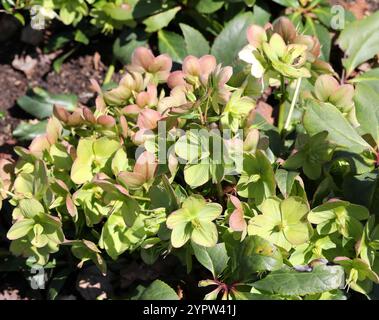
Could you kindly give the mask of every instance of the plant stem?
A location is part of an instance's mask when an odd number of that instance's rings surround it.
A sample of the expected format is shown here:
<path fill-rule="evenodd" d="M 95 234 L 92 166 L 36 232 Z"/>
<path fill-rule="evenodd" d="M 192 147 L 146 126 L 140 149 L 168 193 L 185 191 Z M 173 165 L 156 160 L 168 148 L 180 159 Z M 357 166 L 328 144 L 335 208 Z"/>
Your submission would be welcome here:
<path fill-rule="evenodd" d="M 204 117 L 201 109 L 201 107 L 199 104 L 198 109 L 199 115 L 201 124 L 204 125 L 205 125 Z"/>
<path fill-rule="evenodd" d="M 290 123 L 294 109 L 295 106 L 297 101 L 301 84 L 302 78 L 298 78 L 296 81 L 296 86 L 293 98 L 291 104 L 289 112 L 284 126 L 284 130 L 287 130 L 290 124 Z"/>
<path fill-rule="evenodd" d="M 107 71 L 105 78 L 103 82 L 103 84 L 106 84 L 110 82 L 114 73 L 115 69 L 114 61 L 113 60 Z"/>
<path fill-rule="evenodd" d="M 285 89 L 285 80 L 283 76 L 281 74 L 281 81 L 280 92 L 281 90 L 280 96 L 279 109 L 278 122 L 278 126 L 279 132 L 281 132 L 283 128 L 284 119 L 285 111 L 285 103 L 284 105 L 286 92 Z"/>
<path fill-rule="evenodd" d="M 17 196 L 15 194 L 11 192 L 4 189 L 0 188 L 0 193 L 3 192 L 12 197 L 14 198 Z"/>
<path fill-rule="evenodd" d="M 207 119 L 209 106 L 209 100 L 210 98 L 209 93 L 208 91 L 207 96 L 206 105 L 204 115 L 204 120 L 206 123 Z"/>
<path fill-rule="evenodd" d="M 132 198 L 138 200 L 146 201 L 150 202 L 152 200 L 149 198 L 138 196 L 132 195 L 134 196 L 129 196 Z"/>
<path fill-rule="evenodd" d="M 221 183 L 222 182 L 218 182 L 216 185 L 217 193 L 218 198 L 221 204 L 224 204 L 224 194 L 223 189 Z"/>

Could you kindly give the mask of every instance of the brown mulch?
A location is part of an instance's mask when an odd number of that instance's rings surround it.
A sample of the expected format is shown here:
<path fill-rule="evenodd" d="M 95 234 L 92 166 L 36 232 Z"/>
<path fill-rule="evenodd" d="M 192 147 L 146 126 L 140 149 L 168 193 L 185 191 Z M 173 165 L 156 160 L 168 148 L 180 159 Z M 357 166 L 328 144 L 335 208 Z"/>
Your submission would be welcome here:
<path fill-rule="evenodd" d="M 13 106 L 18 98 L 26 93 L 27 87 L 27 80 L 24 74 L 20 72 L 15 70 L 9 65 L 0 65 L 0 111 L 4 111 L 7 110 Z"/>
<path fill-rule="evenodd" d="M 5 117 L 0 119 L 0 151 L 2 151 L 1 145 L 2 146 L 8 145 L 11 146 L 15 144 L 16 144 L 16 140 L 13 138 L 12 133 L 20 121 L 19 119 L 13 117 L 6 113 Z"/>
<path fill-rule="evenodd" d="M 51 61 L 42 54 L 32 56 L 36 62 L 32 69 L 28 68 L 27 73 L 16 69 L 10 65 L 0 65 L 0 111 L 3 115 L 0 118 L 0 151 L 4 152 L 11 147 L 4 149 L 4 146 L 13 146 L 18 142 L 12 137 L 12 133 L 22 119 L 28 118 L 28 115 L 17 106 L 17 99 L 25 95 L 28 89 L 36 87 L 40 87 L 52 93 L 69 93 L 77 95 L 80 103 L 84 104 L 88 104 L 95 94 L 91 86 L 90 79 L 94 79 L 101 83 L 106 75 L 107 68 L 102 62 L 95 58 L 98 54 L 75 57 L 63 64 L 59 73 L 51 70 Z M 115 73 L 111 80 L 118 81 L 121 75 Z M 26 57 L 21 55 L 21 61 Z"/>
<path fill-rule="evenodd" d="M 101 83 L 105 76 L 106 70 L 106 66 L 102 62 L 96 63 L 94 56 L 86 55 L 70 61 L 63 65 L 61 70 L 58 74 L 54 71 L 49 72 L 46 77 L 46 81 L 42 82 L 42 86 L 48 91 L 52 93 L 72 93 L 77 95 L 81 103 L 86 104 L 95 95 L 90 83 L 90 79 L 94 79 Z"/>

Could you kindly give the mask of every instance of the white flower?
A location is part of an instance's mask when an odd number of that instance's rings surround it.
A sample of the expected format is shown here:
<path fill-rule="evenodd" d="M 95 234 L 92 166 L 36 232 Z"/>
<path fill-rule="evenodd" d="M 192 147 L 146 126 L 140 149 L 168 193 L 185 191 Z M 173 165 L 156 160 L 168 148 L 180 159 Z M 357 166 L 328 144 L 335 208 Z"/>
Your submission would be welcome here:
<path fill-rule="evenodd" d="M 239 59 L 248 63 L 252 65 L 251 68 L 251 74 L 256 78 L 262 78 L 263 75 L 265 70 L 264 69 L 262 65 L 259 61 L 255 56 L 253 52 L 254 51 L 256 51 L 256 48 L 250 44 L 248 44 L 240 51 L 238 55 Z"/>

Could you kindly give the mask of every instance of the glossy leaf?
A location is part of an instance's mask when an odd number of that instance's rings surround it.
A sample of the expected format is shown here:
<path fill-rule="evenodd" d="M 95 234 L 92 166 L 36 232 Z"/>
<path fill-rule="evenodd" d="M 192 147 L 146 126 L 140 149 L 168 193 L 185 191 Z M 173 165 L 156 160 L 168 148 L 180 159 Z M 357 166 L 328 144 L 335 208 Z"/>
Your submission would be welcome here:
<path fill-rule="evenodd" d="M 340 288 L 344 283 L 344 270 L 339 266 L 334 266 L 318 265 L 310 272 L 300 272 L 290 269 L 285 268 L 281 270 L 273 271 L 263 279 L 253 283 L 253 287 L 264 292 L 271 294 L 278 294 L 286 296 L 312 294 L 324 292 Z"/>

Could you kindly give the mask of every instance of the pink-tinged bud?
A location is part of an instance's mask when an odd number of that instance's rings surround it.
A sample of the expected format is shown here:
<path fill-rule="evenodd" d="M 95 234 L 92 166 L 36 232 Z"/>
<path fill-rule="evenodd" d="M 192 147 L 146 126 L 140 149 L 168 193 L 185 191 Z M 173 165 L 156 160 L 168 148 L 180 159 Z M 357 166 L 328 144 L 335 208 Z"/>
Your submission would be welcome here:
<path fill-rule="evenodd" d="M 171 73 L 168 78 L 167 81 L 168 86 L 172 89 L 178 86 L 184 86 L 187 84 L 185 80 L 185 75 L 183 71 L 175 71 Z"/>
<path fill-rule="evenodd" d="M 84 107 L 83 110 L 83 116 L 86 121 L 92 124 L 95 124 L 96 123 L 96 119 L 93 113 L 88 107 Z"/>
<path fill-rule="evenodd" d="M 132 60 L 133 71 L 142 72 L 147 71 L 149 68 L 154 62 L 154 56 L 151 50 L 144 47 L 138 47 L 133 51 L 131 62 Z"/>
<path fill-rule="evenodd" d="M 296 29 L 294 25 L 288 18 L 284 17 L 280 17 L 280 18 L 276 20 L 273 24 L 273 28 L 274 32 L 279 34 L 287 44 L 293 43 L 295 39 L 297 34 Z"/>
<path fill-rule="evenodd" d="M 108 115 L 100 115 L 97 119 L 97 124 L 98 124 L 105 127 L 111 128 L 115 126 L 116 122 L 114 118 L 112 116 Z"/>
<path fill-rule="evenodd" d="M 149 100 L 148 101 L 148 106 L 156 106 L 158 102 L 158 95 L 157 86 L 152 84 L 148 84 L 146 92 L 148 93 Z"/>
<path fill-rule="evenodd" d="M 153 179 L 157 168 L 157 161 L 155 157 L 152 153 L 145 151 L 139 157 L 136 162 L 133 172 L 122 172 L 118 175 L 118 179 L 122 184 L 128 188 L 132 188 L 133 189 L 141 187 L 145 183 Z"/>
<path fill-rule="evenodd" d="M 64 192 L 69 193 L 70 191 L 67 185 L 66 184 L 66 183 L 59 179 L 55 179 L 55 183 L 57 184 L 59 188 L 61 188 Z"/>
<path fill-rule="evenodd" d="M 120 193 L 128 197 L 129 197 L 129 193 L 124 187 L 119 184 L 115 184 L 109 177 L 105 176 L 96 175 L 95 180 L 94 178 L 92 182 L 103 189 L 105 191 L 109 193 Z"/>
<path fill-rule="evenodd" d="M 199 58 L 199 62 L 200 66 L 201 74 L 203 77 L 208 77 L 215 69 L 217 64 L 216 59 L 214 56 L 210 55 L 205 55 Z"/>
<path fill-rule="evenodd" d="M 247 37 L 249 44 L 250 44 L 255 48 L 260 48 L 261 44 L 266 41 L 267 41 L 267 37 L 265 29 L 258 25 L 251 25 L 247 30 Z"/>
<path fill-rule="evenodd" d="M 187 75 L 198 76 L 200 76 L 201 72 L 201 68 L 200 66 L 199 59 L 196 57 L 191 55 L 189 56 L 188 56 L 184 59 L 182 67 L 183 72 Z"/>
<path fill-rule="evenodd" d="M 312 63 L 312 70 L 319 74 L 335 74 L 335 72 L 331 65 L 323 60 L 317 59 Z"/>
<path fill-rule="evenodd" d="M 345 261 L 351 260 L 350 258 L 343 256 L 337 256 L 339 257 L 335 257 L 333 260 L 334 262 Z"/>
<path fill-rule="evenodd" d="M 172 108 L 181 106 L 187 103 L 186 92 L 185 94 L 186 90 L 183 86 L 176 86 L 171 90 L 170 95 L 171 96 L 165 97 L 159 101 L 157 109 L 161 114 L 164 114 L 168 110 Z M 188 111 L 188 109 L 185 110 Z"/>
<path fill-rule="evenodd" d="M 229 219 L 229 224 L 231 228 L 235 231 L 242 232 L 246 230 L 247 226 L 247 224 L 244 218 L 244 213 L 242 205 L 240 201 L 236 196 L 230 195 L 230 199 L 232 203 L 235 207 L 235 209 L 231 215 Z"/>
<path fill-rule="evenodd" d="M 159 71 L 170 71 L 172 67 L 172 60 L 169 55 L 165 54 L 158 55 L 160 56 L 155 57 L 153 64 L 149 67 L 149 71 L 152 73 L 155 73 Z"/>
<path fill-rule="evenodd" d="M 57 118 L 50 118 L 48 121 L 47 127 L 46 130 L 46 137 L 48 141 L 51 145 L 55 144 L 61 135 L 63 129 L 61 124 L 58 120 Z"/>
<path fill-rule="evenodd" d="M 274 123 L 273 112 L 273 107 L 267 103 L 263 101 L 259 101 L 256 107 L 256 112 L 260 114 L 268 123 L 272 124 Z"/>
<path fill-rule="evenodd" d="M 131 97 L 131 91 L 128 87 L 121 85 L 120 84 L 117 88 L 107 91 L 103 92 L 103 97 L 105 101 L 108 105 L 117 106 L 125 104 L 130 97 Z"/>
<path fill-rule="evenodd" d="M 329 75 L 322 75 L 317 78 L 317 79 L 315 83 L 315 94 L 317 98 L 318 99 L 324 102 L 328 101 L 332 94 L 334 94 L 340 86 L 337 80 L 333 77 Z"/>
<path fill-rule="evenodd" d="M 148 134 L 149 130 L 141 129 L 139 130 L 133 134 L 132 134 L 131 138 L 134 144 L 136 145 L 140 145 L 144 144 L 144 143 L 147 139 L 148 138 Z"/>
<path fill-rule="evenodd" d="M 138 158 L 135 165 L 134 170 L 135 173 L 140 174 L 145 178 L 145 182 L 146 182 L 154 178 L 155 173 L 158 165 L 157 162 L 155 155 L 147 151 L 144 151 Z"/>
<path fill-rule="evenodd" d="M 94 79 L 90 79 L 90 82 L 93 90 L 100 95 L 101 95 L 102 91 L 101 87 L 98 82 Z"/>
<path fill-rule="evenodd" d="M 67 123 L 70 126 L 77 126 L 82 124 L 83 122 L 82 111 L 80 109 L 76 109 L 71 115 L 69 115 Z"/>
<path fill-rule="evenodd" d="M 100 114 L 104 114 L 106 110 L 106 108 L 107 108 L 104 100 L 102 96 L 99 95 L 96 99 L 95 101 L 96 111 L 96 112 Z"/>
<path fill-rule="evenodd" d="M 127 115 L 135 115 L 139 114 L 142 109 L 139 106 L 135 104 L 131 105 L 129 105 L 121 109 L 122 114 Z"/>
<path fill-rule="evenodd" d="M 348 111 L 353 105 L 354 89 L 353 85 L 349 84 L 344 84 L 339 87 L 335 92 L 333 92 L 329 98 L 329 101 L 336 106 L 343 109 L 343 111 Z"/>
<path fill-rule="evenodd" d="M 10 187 L 12 182 L 11 181 L 12 172 L 14 172 L 14 164 L 9 160 L 0 158 L 0 180 L 1 186 L 3 190 L 8 191 Z M 7 197 L 7 193 L 0 191 L 0 197 L 5 198 Z"/>
<path fill-rule="evenodd" d="M 68 111 L 65 108 L 54 105 L 53 109 L 53 113 L 56 118 L 65 123 L 67 122 L 70 115 Z"/>
<path fill-rule="evenodd" d="M 144 83 L 143 77 L 142 77 L 141 73 L 134 72 L 130 72 L 125 75 L 120 81 L 119 85 L 128 89 L 131 91 L 139 92 L 143 90 L 145 86 Z"/>
<path fill-rule="evenodd" d="M 118 176 L 117 178 L 120 183 L 126 187 L 132 189 L 136 189 L 140 187 L 144 184 L 145 180 L 143 176 L 140 174 L 133 172 L 121 172 Z"/>
<path fill-rule="evenodd" d="M 169 153 L 168 158 L 168 168 L 172 176 L 174 176 L 177 170 L 178 166 L 179 163 L 174 150 L 173 150 Z"/>
<path fill-rule="evenodd" d="M 233 68 L 229 66 L 227 66 L 223 68 L 222 67 L 218 75 L 218 83 L 221 87 L 225 85 L 230 79 L 233 74 Z"/>
<path fill-rule="evenodd" d="M 72 218 L 76 219 L 78 212 L 73 200 L 70 194 L 67 194 L 66 199 L 66 207 L 68 212 Z"/>
<path fill-rule="evenodd" d="M 316 37 L 307 35 L 299 35 L 294 39 L 294 43 L 297 44 L 302 44 L 307 46 L 307 60 L 311 62 L 315 61 L 320 55 L 321 53 L 321 45 L 319 41 Z"/>
<path fill-rule="evenodd" d="M 257 147 L 259 142 L 260 134 L 259 136 L 259 131 L 256 129 L 250 129 L 247 134 L 243 144 L 243 148 L 245 152 L 246 151 L 256 150 Z"/>
<path fill-rule="evenodd" d="M 141 92 L 137 94 L 136 101 L 137 105 L 141 108 L 148 106 L 149 107 L 155 106 L 158 102 L 157 93 L 157 87 L 154 85 L 150 84 L 149 86 L 148 84 L 147 91 L 145 92 Z"/>
<path fill-rule="evenodd" d="M 129 129 L 128 127 L 128 123 L 125 117 L 121 115 L 120 120 L 121 133 L 124 138 L 127 138 L 128 136 Z"/>
<path fill-rule="evenodd" d="M 77 156 L 75 147 L 70 144 L 65 140 L 60 141 L 65 148 L 67 152 L 70 156 L 73 161 L 75 160 Z"/>
<path fill-rule="evenodd" d="M 168 55 L 164 54 L 163 54 L 156 57 L 152 66 L 150 67 L 149 72 L 156 74 L 158 82 L 162 82 L 166 81 L 170 73 L 172 66 L 172 60 Z"/>
<path fill-rule="evenodd" d="M 29 151 L 35 156 L 38 158 L 41 158 L 43 153 L 43 151 L 51 149 L 50 148 L 50 144 L 48 140 L 46 135 L 41 135 L 34 138 L 29 147 Z"/>
<path fill-rule="evenodd" d="M 162 117 L 160 113 L 159 112 L 152 109 L 144 109 L 139 113 L 137 121 L 137 126 L 141 129 L 154 129 L 158 126 L 158 121 L 162 119 Z"/>
<path fill-rule="evenodd" d="M 149 96 L 147 92 L 141 92 L 137 95 L 136 100 L 136 102 L 139 107 L 142 108 L 148 105 L 149 101 Z"/>

